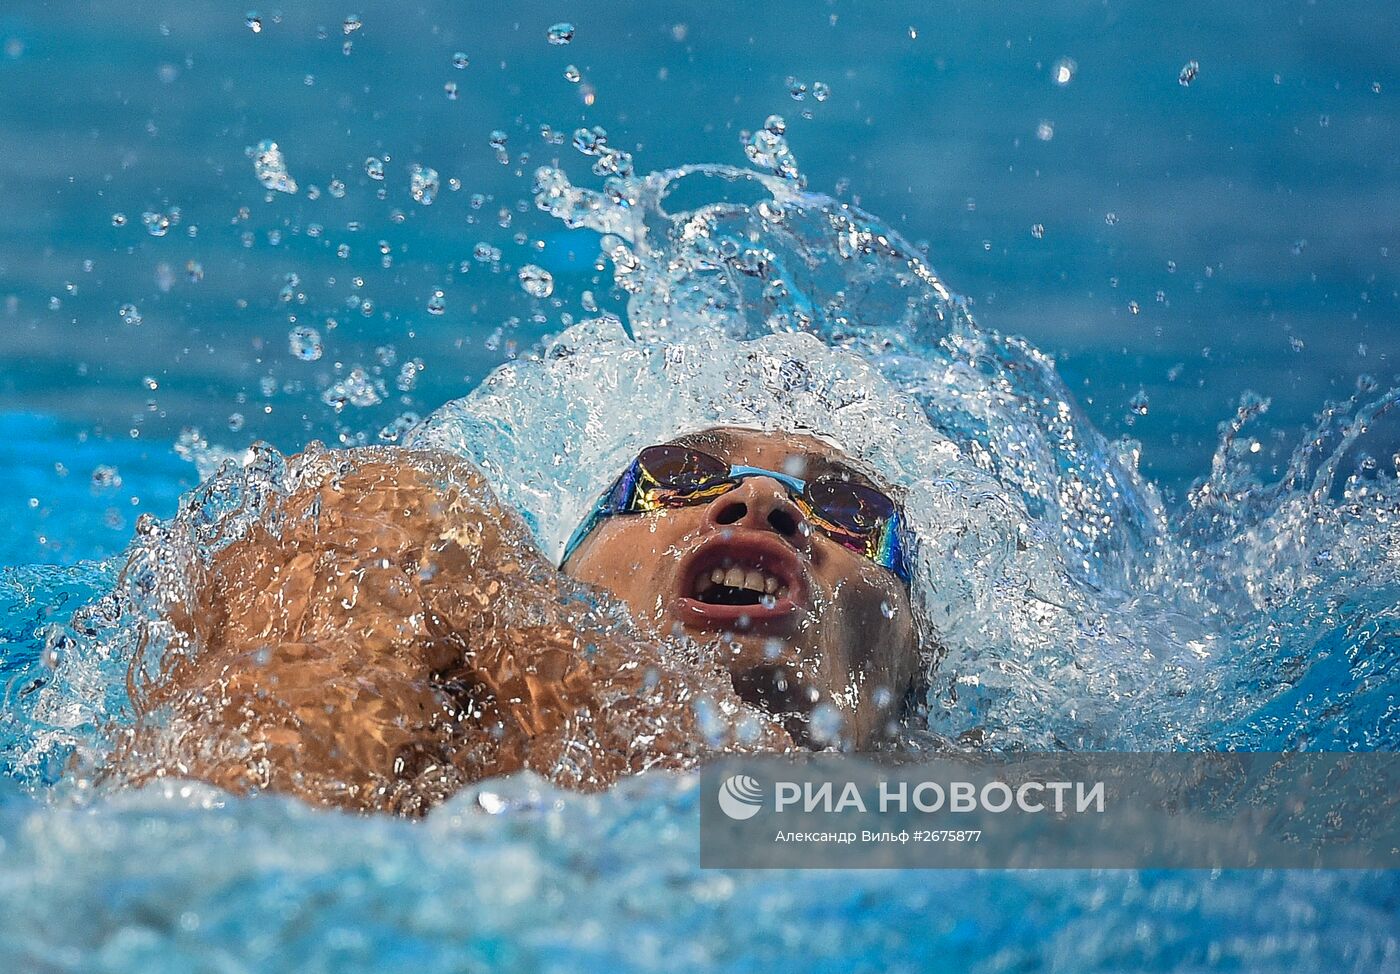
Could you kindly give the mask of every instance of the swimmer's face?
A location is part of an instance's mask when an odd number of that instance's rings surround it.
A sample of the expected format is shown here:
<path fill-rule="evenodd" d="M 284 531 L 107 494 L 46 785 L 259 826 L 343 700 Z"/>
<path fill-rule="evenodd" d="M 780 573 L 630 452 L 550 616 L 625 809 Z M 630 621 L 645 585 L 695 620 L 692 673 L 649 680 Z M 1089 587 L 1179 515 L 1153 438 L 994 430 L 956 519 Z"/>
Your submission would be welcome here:
<path fill-rule="evenodd" d="M 908 589 L 892 572 L 832 539 L 812 524 L 777 479 L 753 475 L 706 504 L 604 518 L 563 566 L 571 576 L 609 590 L 626 602 L 634 617 L 663 631 L 683 631 L 705 639 L 718 637 L 740 695 L 781 717 L 799 742 L 864 748 L 888 734 L 919 666 Z M 810 436 L 719 428 L 674 440 L 733 464 L 776 470 L 806 481 L 832 475 L 884 490 L 856 471 L 838 450 Z"/>

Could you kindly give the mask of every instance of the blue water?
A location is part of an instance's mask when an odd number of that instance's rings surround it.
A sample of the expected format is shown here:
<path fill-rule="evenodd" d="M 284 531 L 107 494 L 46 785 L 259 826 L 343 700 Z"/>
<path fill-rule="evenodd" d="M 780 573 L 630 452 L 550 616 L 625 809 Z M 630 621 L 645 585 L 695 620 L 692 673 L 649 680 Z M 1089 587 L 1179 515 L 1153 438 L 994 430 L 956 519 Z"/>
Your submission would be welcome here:
<path fill-rule="evenodd" d="M 643 778 L 602 797 L 578 798 L 531 779 L 482 785 L 420 823 L 342 817 L 278 799 L 236 799 L 197 788 L 54 800 L 46 788 L 100 716 L 121 711 L 124 642 L 140 604 L 97 603 L 89 637 L 68 623 L 75 609 L 110 590 L 140 514 L 168 517 L 201 475 L 175 448 L 371 442 L 400 414 L 428 415 L 539 338 L 601 311 L 627 317 L 640 338 L 658 329 L 658 287 L 703 278 L 648 263 L 640 292 L 619 287 L 591 229 L 571 229 L 535 207 L 533 171 L 556 163 L 579 186 L 603 185 L 568 143 L 578 125 L 601 125 L 642 173 L 693 162 L 745 163 L 740 136 L 779 112 L 809 190 L 859 204 L 926 257 L 987 329 L 1023 335 L 1050 355 L 1080 407 L 1081 452 L 1051 447 L 1050 425 L 999 413 L 983 428 L 947 394 L 984 387 L 927 382 L 954 355 L 919 338 L 886 355 L 874 339 L 904 334 L 892 316 L 852 343 L 957 443 L 1037 443 L 1044 467 L 982 469 L 1043 530 L 1021 566 L 933 589 L 962 611 L 953 675 L 982 674 L 984 690 L 931 714 L 948 734 L 976 724 L 1012 744 L 1395 748 L 1399 632 L 1392 421 L 1372 421 L 1354 448 L 1303 435 L 1327 399 L 1378 399 L 1394 382 L 1400 276 L 1400 19 L 1388 3 L 1069 8 L 1061 4 L 771 4 L 727 11 L 679 4 L 300 5 L 249 30 L 242 9 L 195 3 L 15 3 L 0 12 L 1 187 L 10 217 L 0 225 L 0 566 L 0 732 L 11 782 L 0 794 L 0 968 L 18 970 L 745 969 L 886 970 L 1400 970 L 1400 883 L 1384 873 L 724 874 L 697 869 L 695 776 Z M 558 534 L 532 503 L 573 494 L 542 492 L 538 404 L 487 388 L 435 418 L 433 434 L 522 479 L 513 500 Z M 1059 561 L 1085 534 L 1083 508 L 1050 503 L 1035 486 L 1060 481 L 1122 486 L 1112 530 L 1082 566 Z M 1080 611 L 1034 628 L 990 596 L 1029 579 L 1067 592 Z M 528 381 L 588 390 L 588 356 L 615 355 L 617 336 L 573 336 L 565 364 L 520 367 Z M 279 143 L 300 192 L 265 192 L 244 150 L 267 138 Z M 322 393 L 358 365 L 381 402 L 334 411 Z M 1273 402 L 1224 450 L 1219 429 L 1250 388 Z M 817 375 L 846 375 L 850 362 L 778 338 L 761 347 L 800 358 Z M 443 183 L 430 207 L 411 199 L 407 168 L 432 165 Z M 287 332 L 299 325 L 318 329 L 326 354 L 312 363 L 292 355 Z M 589 416 L 639 417 L 634 406 L 580 394 L 579 437 Z M 677 337 L 693 346 L 758 335 L 720 321 L 721 340 L 690 320 Z M 552 296 L 526 294 L 516 272 L 530 262 L 553 273 Z M 682 389 L 722 406 L 726 376 L 701 372 Z M 989 677 L 1016 651 L 1034 665 L 999 686 Z M 35 711 L 33 679 L 52 669 L 51 710 Z M 578 27 L 570 46 L 548 45 L 545 28 L 566 19 Z M 1115 443 L 1126 433 L 1140 442 L 1141 481 Z M 591 440 L 600 469 L 625 436 Z M 173 220 L 162 237 L 142 225 L 145 212 Z M 900 476 L 928 476 L 910 447 Z M 809 85 L 801 102 L 788 93 L 789 74 Z M 877 265 L 875 299 L 896 280 Z M 381 183 L 364 164 L 390 155 Z M 507 134 L 505 166 L 488 136 Z"/>

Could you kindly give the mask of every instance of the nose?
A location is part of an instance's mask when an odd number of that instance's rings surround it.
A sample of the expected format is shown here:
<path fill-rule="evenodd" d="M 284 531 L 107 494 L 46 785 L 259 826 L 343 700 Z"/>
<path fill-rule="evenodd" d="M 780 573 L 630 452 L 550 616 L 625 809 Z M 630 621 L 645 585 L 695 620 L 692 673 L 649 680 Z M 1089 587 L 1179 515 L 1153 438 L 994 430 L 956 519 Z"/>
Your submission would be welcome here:
<path fill-rule="evenodd" d="M 810 549 L 811 527 L 801 510 L 790 498 L 784 486 L 776 480 L 766 477 L 752 477 L 744 480 L 735 488 L 714 501 L 707 512 L 708 521 L 717 526 L 738 526 L 758 530 L 766 530 L 778 534 L 799 550 L 805 552 Z"/>

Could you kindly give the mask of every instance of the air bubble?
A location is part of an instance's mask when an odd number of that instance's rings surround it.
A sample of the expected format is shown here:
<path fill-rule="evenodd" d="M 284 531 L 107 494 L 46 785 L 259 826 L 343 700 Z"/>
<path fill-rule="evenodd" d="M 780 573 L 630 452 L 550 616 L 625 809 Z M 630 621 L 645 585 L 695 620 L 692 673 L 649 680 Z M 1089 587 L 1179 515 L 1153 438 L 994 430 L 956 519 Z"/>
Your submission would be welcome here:
<path fill-rule="evenodd" d="M 1105 224 L 1111 226 L 1115 225 L 1119 222 L 1119 218 L 1116 212 L 1111 211 L 1105 214 Z"/>
<path fill-rule="evenodd" d="M 1037 223 L 1031 227 L 1031 234 L 1036 239 L 1043 239 L 1045 232 L 1045 228 L 1043 224 Z"/>
<path fill-rule="evenodd" d="M 1148 396 L 1145 390 L 1141 388 L 1131 397 L 1128 404 L 1131 413 L 1136 416 L 1143 416 L 1148 414 L 1150 405 Z"/>
<path fill-rule="evenodd" d="M 547 40 L 550 45 L 561 46 L 570 44 L 574 38 L 575 28 L 573 24 L 568 22 L 562 22 L 552 25 L 547 32 Z"/>
<path fill-rule="evenodd" d="M 112 213 L 111 222 L 114 227 L 123 227 L 127 222 L 127 218 L 125 214 L 120 212 Z"/>
<path fill-rule="evenodd" d="M 443 291 L 439 289 L 433 291 L 427 302 L 427 310 L 430 314 L 437 315 L 441 315 L 445 313 L 446 307 L 445 296 Z"/>
<path fill-rule="evenodd" d="M 378 157 L 371 156 L 366 159 L 364 165 L 365 172 L 371 179 L 378 180 L 383 180 L 385 176 L 385 170 L 384 161 Z"/>
<path fill-rule="evenodd" d="M 575 65 L 571 64 L 564 69 L 564 76 L 567 81 L 577 84 L 581 79 L 581 74 Z"/>
<path fill-rule="evenodd" d="M 1043 120 L 1037 125 L 1036 134 L 1037 139 L 1041 141 L 1049 141 L 1053 139 L 1055 130 L 1053 121 Z"/>
<path fill-rule="evenodd" d="M 449 100 L 457 100 L 458 96 L 458 86 L 456 82 L 449 81 L 444 84 L 444 93 Z"/>
<path fill-rule="evenodd" d="M 133 326 L 141 324 L 143 319 L 138 307 L 132 303 L 126 303 L 121 305 L 118 312 L 120 317 L 124 324 Z"/>
<path fill-rule="evenodd" d="M 831 96 L 831 89 L 826 83 L 819 81 L 814 81 L 811 88 L 813 96 L 817 102 L 824 102 Z"/>
<path fill-rule="evenodd" d="M 1055 84 L 1062 87 L 1068 85 L 1073 79 L 1077 71 L 1077 64 L 1072 58 L 1061 58 L 1052 66 L 1051 77 Z"/>
<path fill-rule="evenodd" d="M 792 76 L 788 76 L 785 80 L 786 87 L 791 98 L 796 101 L 800 101 L 805 100 L 808 88 L 805 83 Z"/>
<path fill-rule="evenodd" d="M 356 14 L 350 14 L 344 20 L 342 26 L 343 33 L 348 36 L 360 30 L 363 25 L 361 17 Z"/>
<path fill-rule="evenodd" d="M 1182 87 L 1190 86 L 1199 74 L 1200 66 L 1196 60 L 1189 60 L 1181 69 L 1178 76 L 1178 82 Z"/>
<path fill-rule="evenodd" d="M 466 69 L 469 65 L 469 59 L 467 54 L 459 51 L 452 54 L 452 66 L 456 69 L 461 70 Z"/>
<path fill-rule="evenodd" d="M 257 11 L 249 11 L 245 16 L 245 23 L 249 30 L 255 34 L 261 33 L 263 29 L 263 22 Z"/>
<path fill-rule="evenodd" d="M 521 287 L 527 293 L 534 297 L 543 299 L 548 297 L 553 293 L 554 283 L 552 275 L 546 270 L 534 264 L 528 264 L 520 268 L 518 276 Z"/>

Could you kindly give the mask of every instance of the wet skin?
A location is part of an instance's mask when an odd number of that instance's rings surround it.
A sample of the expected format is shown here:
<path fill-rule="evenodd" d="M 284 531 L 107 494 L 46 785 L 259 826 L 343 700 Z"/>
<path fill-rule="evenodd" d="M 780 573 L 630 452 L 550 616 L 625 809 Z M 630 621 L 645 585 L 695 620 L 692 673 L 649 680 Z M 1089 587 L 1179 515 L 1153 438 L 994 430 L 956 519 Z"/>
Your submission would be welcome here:
<path fill-rule="evenodd" d="M 706 640 L 718 634 L 728 648 L 728 665 L 739 695 L 782 717 L 789 732 L 800 743 L 866 749 L 888 735 L 918 668 L 917 644 L 907 589 L 895 575 L 814 528 L 777 479 L 755 476 L 705 505 L 610 517 L 601 522 L 562 568 L 573 577 L 607 589 L 626 602 L 637 621 L 663 632 L 681 631 Z M 885 490 L 856 470 L 839 451 L 813 436 L 719 428 L 672 441 L 699 449 L 733 464 L 764 468 L 808 480 L 834 474 Z M 724 604 L 715 592 L 720 581 L 737 582 L 736 569 L 749 589 L 763 588 L 767 597 L 759 604 Z"/>

